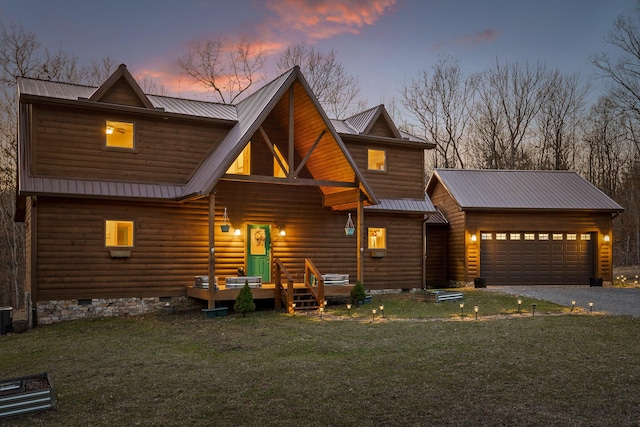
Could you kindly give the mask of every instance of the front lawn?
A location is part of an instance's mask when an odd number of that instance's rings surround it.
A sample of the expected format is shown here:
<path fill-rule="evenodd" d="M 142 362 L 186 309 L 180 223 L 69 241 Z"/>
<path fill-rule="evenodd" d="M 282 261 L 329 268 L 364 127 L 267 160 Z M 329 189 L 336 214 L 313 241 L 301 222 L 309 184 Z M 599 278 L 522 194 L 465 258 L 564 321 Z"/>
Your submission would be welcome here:
<path fill-rule="evenodd" d="M 153 425 L 162 426 L 238 426 L 471 425 L 636 425 L 640 419 L 640 370 L 639 321 L 628 317 L 570 312 L 568 308 L 525 299 L 519 316 L 515 297 L 465 289 L 465 318 L 460 318 L 459 302 L 429 304 L 413 300 L 409 294 L 374 296 L 373 307 L 384 304 L 384 319 L 377 314 L 373 323 L 370 305 L 347 313 L 346 306 L 331 306 L 321 320 L 318 315 L 289 315 L 264 312 L 206 320 L 202 313 L 66 322 L 0 338 L 0 379 L 48 371 L 59 398 L 55 409 L 10 420 L 12 426 L 54 425 L 77 426 Z M 474 320 L 472 306 L 479 305 L 479 321 Z M 530 311 L 533 301 L 537 304 L 535 317 Z"/>

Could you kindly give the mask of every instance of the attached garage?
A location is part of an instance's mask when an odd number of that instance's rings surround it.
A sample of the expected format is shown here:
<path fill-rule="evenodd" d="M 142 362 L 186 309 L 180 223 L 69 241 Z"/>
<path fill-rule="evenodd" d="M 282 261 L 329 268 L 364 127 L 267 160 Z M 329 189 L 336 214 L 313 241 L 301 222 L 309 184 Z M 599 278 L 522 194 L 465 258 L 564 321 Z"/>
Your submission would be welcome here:
<path fill-rule="evenodd" d="M 508 285 L 516 283 L 522 285 L 533 285 L 546 284 L 557 285 L 581 283 L 589 283 L 589 279 L 595 276 L 594 247 L 591 233 L 505 232 L 491 232 L 481 231 L 480 252 L 480 276 L 495 285 Z"/>
<path fill-rule="evenodd" d="M 612 220 L 623 211 L 622 207 L 576 173 L 567 171 L 460 170 L 454 169 L 436 169 L 427 185 L 427 192 L 435 207 L 441 211 L 449 223 L 447 277 L 454 284 L 469 284 L 476 278 L 485 278 L 488 285 L 588 285 L 591 278 L 602 278 L 605 283 L 612 280 Z"/>

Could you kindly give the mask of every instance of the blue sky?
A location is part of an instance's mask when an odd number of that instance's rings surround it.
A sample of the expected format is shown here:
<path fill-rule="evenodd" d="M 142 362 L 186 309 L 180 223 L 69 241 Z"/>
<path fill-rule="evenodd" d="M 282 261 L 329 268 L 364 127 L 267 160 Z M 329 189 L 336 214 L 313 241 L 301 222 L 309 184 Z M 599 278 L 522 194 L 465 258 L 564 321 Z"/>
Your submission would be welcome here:
<path fill-rule="evenodd" d="M 388 101 L 399 93 L 404 80 L 436 64 L 439 55 L 450 55 L 459 59 L 467 72 L 481 71 L 497 61 L 541 62 L 567 73 L 579 72 L 588 77 L 594 73 L 588 56 L 609 49 L 603 40 L 620 13 L 638 15 L 638 0 L 357 0 L 339 2 L 324 0 L 240 0 L 228 1 L 206 0 L 115 0 L 108 2 L 96 2 L 92 0 L 0 0 L 0 20 L 6 23 L 12 21 L 36 33 L 44 46 L 54 50 L 60 48 L 79 57 L 83 63 L 109 55 L 118 63 L 125 63 L 135 77 L 146 75 L 160 80 L 173 96 L 195 97 L 188 90 L 188 78 L 177 71 L 176 60 L 190 41 L 209 39 L 222 35 L 234 40 L 242 36 L 264 46 L 272 65 L 283 48 L 290 43 L 305 42 L 323 51 L 335 49 L 347 71 L 358 77 L 363 95 L 373 105 Z M 276 69 L 272 66 L 266 69 L 266 82 L 276 76 Z"/>

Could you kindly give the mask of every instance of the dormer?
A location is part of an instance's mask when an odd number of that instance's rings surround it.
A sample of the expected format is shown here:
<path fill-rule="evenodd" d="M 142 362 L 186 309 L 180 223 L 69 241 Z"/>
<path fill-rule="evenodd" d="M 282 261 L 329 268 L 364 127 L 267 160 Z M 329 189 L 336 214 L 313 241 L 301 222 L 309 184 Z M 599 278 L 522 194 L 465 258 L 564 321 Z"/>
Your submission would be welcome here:
<path fill-rule="evenodd" d="M 99 102 L 137 107 L 154 109 L 153 105 L 129 72 L 123 63 L 118 68 L 91 96 L 88 100 Z"/>

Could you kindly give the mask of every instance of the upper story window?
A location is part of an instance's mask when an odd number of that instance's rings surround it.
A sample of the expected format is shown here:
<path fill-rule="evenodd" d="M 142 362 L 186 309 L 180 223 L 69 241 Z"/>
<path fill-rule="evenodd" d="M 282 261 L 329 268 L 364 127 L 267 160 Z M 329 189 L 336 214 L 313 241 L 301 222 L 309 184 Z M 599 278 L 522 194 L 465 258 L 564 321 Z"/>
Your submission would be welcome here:
<path fill-rule="evenodd" d="M 110 247 L 133 247 L 133 243 L 134 221 L 126 220 L 105 220 L 105 246 Z"/>
<path fill-rule="evenodd" d="M 369 249 L 386 249 L 386 228 L 368 228 L 368 245 Z"/>
<path fill-rule="evenodd" d="M 106 134 L 106 147 L 133 149 L 134 147 L 134 124 L 130 122 L 111 121 L 107 119 L 105 132 Z"/>
<path fill-rule="evenodd" d="M 226 173 L 229 174 L 248 175 L 250 174 L 251 158 L 251 142 L 249 142 L 244 149 L 231 165 L 228 169 Z"/>
<path fill-rule="evenodd" d="M 368 162 L 367 169 L 369 170 L 386 171 L 387 167 L 386 162 L 386 153 L 384 150 L 372 149 L 368 149 L 367 153 L 368 157 Z"/>

